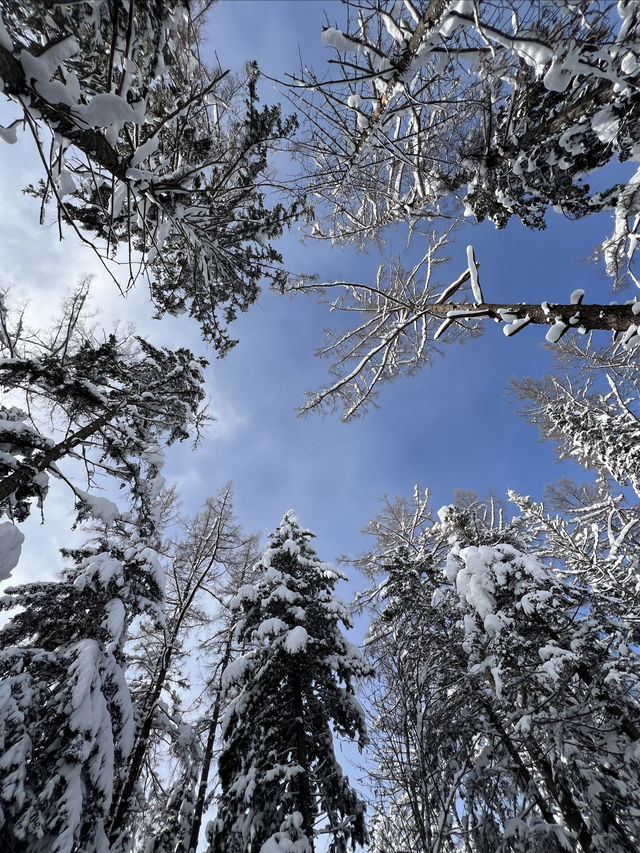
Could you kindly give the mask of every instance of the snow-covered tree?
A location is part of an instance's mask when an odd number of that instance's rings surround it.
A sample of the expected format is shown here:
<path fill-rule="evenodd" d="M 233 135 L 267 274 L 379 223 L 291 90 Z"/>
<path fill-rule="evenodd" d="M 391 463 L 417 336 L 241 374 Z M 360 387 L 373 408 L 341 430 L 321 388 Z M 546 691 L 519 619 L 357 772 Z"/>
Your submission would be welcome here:
<path fill-rule="evenodd" d="M 218 853 L 313 853 L 318 835 L 328 834 L 328 849 L 334 853 L 346 852 L 348 844 L 365 843 L 364 805 L 342 771 L 334 753 L 334 733 L 358 740 L 361 747 L 367 740 L 363 716 L 354 694 L 354 679 L 370 674 L 359 650 L 344 638 L 338 623 L 351 624 L 347 608 L 333 591 L 340 574 L 330 565 L 321 561 L 310 544 L 313 534 L 301 527 L 292 510 L 287 512 L 261 559 L 262 579 L 240 590 L 235 604 L 241 611 L 236 634 L 245 652 L 230 663 L 224 674 L 230 697 L 222 728 L 223 744 L 219 760 L 221 790 L 216 821 L 210 825 L 211 851 Z"/>
<path fill-rule="evenodd" d="M 0 409 L 0 507 L 10 520 L 24 521 L 34 501 L 42 505 L 51 475 L 68 483 L 75 497 L 79 520 L 92 516 L 111 523 L 119 515 L 119 509 L 110 501 L 87 491 L 104 477 L 113 478 L 121 488 L 126 485 L 139 512 L 146 512 L 161 486 L 162 444 L 187 438 L 190 431 L 197 430 L 202 418 L 204 360 L 195 358 L 189 350 L 158 348 L 132 334 L 100 334 L 83 323 L 82 312 L 89 291 L 86 280 L 67 300 L 61 318 L 53 322 L 51 330 L 29 331 L 23 314 L 9 311 L 3 299 L 0 305 L 1 341 L 0 385 L 7 401 Z M 85 489 L 80 487 L 77 472 L 63 464 L 74 459 L 82 465 Z M 152 467 L 156 472 L 155 480 L 147 474 Z M 147 520 L 149 531 L 154 522 Z"/>
<path fill-rule="evenodd" d="M 325 27 L 321 39 L 334 52 L 327 71 L 316 75 L 306 64 L 290 88 L 297 110 L 308 118 L 306 139 L 299 146 L 306 182 L 325 203 L 326 222 L 316 228 L 316 235 L 360 240 L 373 235 L 390 222 L 403 220 L 413 227 L 436 216 L 457 214 L 461 207 L 478 220 L 488 217 L 501 227 L 514 215 L 531 227 L 544 227 L 544 214 L 551 205 L 574 217 L 605 209 L 617 209 L 616 233 L 606 248 L 610 272 L 617 275 L 627 247 L 633 255 L 633 218 L 638 211 L 636 174 L 629 188 L 624 180 L 604 191 L 593 191 L 583 177 L 613 161 L 637 160 L 638 124 L 637 77 L 640 58 L 638 47 L 638 4 L 630 0 L 615 5 L 607 0 L 478 2 L 474 0 L 345 0 L 346 23 Z"/>
<path fill-rule="evenodd" d="M 158 314 L 189 312 L 201 324 L 203 336 L 223 354 L 232 344 L 227 325 L 256 299 L 262 277 L 278 282 L 284 277 L 280 256 L 270 243 L 299 212 L 298 203 L 265 203 L 265 194 L 274 187 L 267 170 L 268 151 L 294 130 L 295 119 L 282 120 L 279 107 L 258 107 L 256 91 L 257 68 L 250 64 L 244 77 L 235 78 L 219 67 L 207 68 L 200 55 L 200 32 L 205 4 L 182 2 L 110 2 L 49 4 L 30 0 L 0 3 L 0 76 L 5 94 L 19 107 L 19 117 L 8 127 L 0 129 L 0 138 L 13 143 L 23 125 L 36 142 L 45 171 L 44 181 L 30 191 L 45 202 L 54 200 L 60 223 L 73 226 L 81 239 L 98 252 L 107 269 L 119 244 L 127 246 L 128 288 L 142 275 L 147 279 Z"/>
<path fill-rule="evenodd" d="M 125 676 L 127 665 L 125 646 L 132 621 L 144 617 L 163 625 L 164 571 L 159 561 L 160 528 L 164 518 L 159 500 L 161 455 L 151 442 L 156 430 L 185 429 L 177 414 L 190 410 L 189 398 L 171 403 L 172 379 L 165 375 L 169 382 L 165 408 L 153 404 L 159 392 L 151 390 L 145 401 L 143 388 L 138 389 L 142 419 L 152 411 L 158 422 L 139 428 L 131 417 L 127 443 L 112 436 L 113 451 L 107 443 L 102 457 L 121 464 L 130 484 L 128 511 L 120 513 L 108 499 L 84 496 L 96 533 L 84 547 L 61 552 L 69 563 L 58 582 L 28 583 L 6 591 L 0 602 L 0 610 L 8 611 L 9 620 L 0 631 L 0 764 L 4 773 L 0 793 L 0 845 L 11 851 L 115 851 L 109 840 L 109 816 L 116 793 L 125 782 L 128 758 L 135 744 L 135 708 Z M 106 408 L 108 401 L 85 376 L 77 385 Z M 45 391 L 56 377 L 47 374 L 35 359 L 24 362 L 26 373 L 41 367 Z M 163 367 L 161 359 L 146 366 L 149 383 Z M 132 362 L 132 377 L 139 368 L 139 383 L 145 382 L 145 368 Z M 108 349 L 101 368 L 109 376 Z M 64 381 L 61 391 L 61 410 L 65 411 Z M 122 393 L 115 373 L 109 378 Z M 128 427 L 122 422 L 123 437 Z"/>
<path fill-rule="evenodd" d="M 164 795 L 161 811 L 156 816 L 159 820 L 160 827 L 153 832 L 141 849 L 146 853 L 185 853 L 188 849 L 188 842 L 194 818 L 194 802 L 198 778 L 198 770 L 202 761 L 202 751 L 195 731 L 191 726 L 180 725 L 180 735 L 173 742 L 173 753 L 178 765 L 173 781 Z M 160 768 L 154 767 L 156 771 Z"/>
<path fill-rule="evenodd" d="M 374 579 L 382 574 L 382 581 L 361 597 L 374 610 L 366 651 L 376 674 L 366 692 L 365 705 L 371 717 L 370 765 L 367 769 L 372 794 L 371 847 L 376 853 L 414 851 L 453 850 L 459 826 L 456 802 L 464 773 L 472 762 L 478 737 L 467 721 L 463 705 L 469 698 L 461 683 L 464 677 L 456 666 L 451 625 L 446 619 L 434 621 L 430 602 L 442 584 L 436 567 L 445 559 L 449 545 L 445 536 L 439 535 L 428 505 L 428 490 L 423 496 L 417 486 L 411 502 L 401 498 L 386 502 L 381 513 L 364 530 L 376 537 L 374 548 L 355 562 Z M 476 536 L 499 526 L 500 511 L 491 500 L 467 515 L 467 523 Z"/>
<path fill-rule="evenodd" d="M 388 554 L 386 576 L 381 587 L 382 599 L 369 646 L 379 677 L 371 698 L 376 716 L 372 737 L 379 766 L 372 776 L 377 795 L 373 837 L 375 850 L 440 850 L 497 851 L 634 849 L 638 842 L 637 804 L 640 794 L 640 777 L 634 746 L 640 731 L 640 700 L 637 694 L 639 658 L 629 644 L 629 628 L 621 619 L 608 620 L 592 589 L 566 580 L 536 556 L 526 520 L 491 525 L 472 507 L 444 508 L 437 523 L 425 528 L 419 554 L 403 546 Z"/>
<path fill-rule="evenodd" d="M 563 370 L 555 371 L 539 381 L 528 378 L 512 382 L 512 387 L 517 397 L 525 401 L 522 416 L 539 426 L 543 436 L 556 442 L 560 458 L 571 458 L 588 468 L 605 472 L 623 487 L 630 486 L 640 497 L 640 416 L 637 397 L 638 367 L 636 351 L 623 348 L 621 340 L 599 351 L 590 340 L 583 348 L 573 342 L 565 353 L 570 359 Z M 557 354 L 562 368 L 562 349 Z"/>
<path fill-rule="evenodd" d="M 114 534 L 67 555 L 73 561 L 58 582 L 28 584 L 8 590 L 0 602 L 0 609 L 13 612 L 9 621 L 0 631 L 0 847 L 10 853 L 68 853 L 79 850 L 108 852 L 107 823 L 115 783 L 120 777 L 134 743 L 134 710 L 125 677 L 124 646 L 130 621 L 142 613 L 161 621 L 163 576 L 154 550 L 132 528 L 127 531 L 126 544 Z"/>
<path fill-rule="evenodd" d="M 544 504 L 514 493 L 510 496 L 539 537 L 538 552 L 556 562 L 559 568 L 600 592 L 602 602 L 609 602 L 609 614 L 637 624 L 640 617 L 638 602 L 640 555 L 640 506 L 638 502 L 640 483 L 638 447 L 638 414 L 637 397 L 638 375 L 637 350 L 625 348 L 619 340 L 598 349 L 591 339 L 581 345 L 576 339 L 568 339 L 554 350 L 557 363 L 553 371 L 540 380 L 526 378 L 511 382 L 516 399 L 523 401 L 522 416 L 539 427 L 543 436 L 555 442 L 560 457 L 574 460 L 597 475 L 594 483 L 578 484 L 567 478 L 549 487 Z"/>

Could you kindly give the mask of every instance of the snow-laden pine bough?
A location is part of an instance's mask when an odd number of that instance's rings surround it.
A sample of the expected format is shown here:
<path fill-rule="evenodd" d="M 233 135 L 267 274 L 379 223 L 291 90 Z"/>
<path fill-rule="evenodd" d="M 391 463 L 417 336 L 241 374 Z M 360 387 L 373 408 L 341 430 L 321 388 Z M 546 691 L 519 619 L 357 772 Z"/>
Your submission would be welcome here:
<path fill-rule="evenodd" d="M 200 324 L 204 338 L 224 354 L 233 344 L 227 325 L 256 300 L 261 278 L 281 283 L 285 276 L 280 256 L 271 243 L 302 210 L 302 205 L 280 194 L 280 201 L 268 207 L 264 197 L 276 189 L 267 169 L 268 153 L 295 130 L 295 118 L 283 120 L 278 106 L 257 107 L 257 66 L 250 64 L 244 76 L 234 77 L 220 67 L 208 68 L 199 54 L 200 32 L 204 19 L 186 2 L 142 3 L 132 0 L 58 4 L 52 11 L 33 1 L 0 3 L 0 87 L 17 107 L 20 115 L 9 127 L 0 127 L 0 140 L 14 144 L 22 127 L 33 136 L 42 164 L 43 180 L 27 191 L 42 201 L 41 219 L 50 200 L 57 212 L 60 237 L 69 225 L 98 258 L 122 292 L 146 278 L 158 315 L 190 313 Z M 117 270 L 127 269 L 127 284 L 122 283 Z"/>

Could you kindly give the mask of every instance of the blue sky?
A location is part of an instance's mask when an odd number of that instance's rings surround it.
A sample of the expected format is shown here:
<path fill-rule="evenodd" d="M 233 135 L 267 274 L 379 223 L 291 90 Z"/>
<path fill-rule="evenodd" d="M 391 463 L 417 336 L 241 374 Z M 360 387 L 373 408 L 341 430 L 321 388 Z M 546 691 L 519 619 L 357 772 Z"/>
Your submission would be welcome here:
<path fill-rule="evenodd" d="M 332 561 L 339 554 L 354 555 L 368 546 L 358 531 L 378 512 L 380 494 L 410 494 L 416 481 L 432 490 L 434 509 L 451 500 L 455 488 L 504 493 L 508 487 L 540 499 L 545 484 L 566 473 L 582 474 L 573 465 L 556 466 L 551 444 L 541 444 L 535 428 L 520 421 L 506 399 L 505 382 L 509 377 L 544 373 L 549 363 L 542 330 L 532 327 L 509 341 L 495 325 L 480 339 L 448 348 L 432 369 L 386 387 L 379 400 L 380 407 L 361 420 L 345 425 L 336 417 L 297 419 L 294 409 L 304 401 L 304 391 L 317 388 L 327 379 L 327 363 L 313 357 L 331 317 L 312 297 L 286 298 L 267 292 L 234 326 L 240 344 L 222 361 L 214 359 L 206 374 L 216 420 L 196 453 L 184 445 L 168 453 L 167 479 L 178 483 L 185 510 L 196 511 L 205 497 L 230 478 L 235 484 L 237 514 L 247 529 L 270 533 L 288 508 L 294 507 L 304 525 L 316 531 L 319 555 Z M 205 355 L 196 326 L 187 319 L 154 321 L 142 287 L 124 301 L 97 266 L 90 252 L 69 232 L 59 244 L 55 225 L 38 226 L 39 204 L 19 192 L 41 174 L 27 135 L 15 146 L 0 146 L 0 221 L 4 268 L 1 278 L 19 299 L 28 298 L 41 321 L 53 312 L 65 289 L 87 270 L 96 272 L 94 304 L 101 309 L 100 323 L 136 320 L 139 330 L 157 344 L 186 345 Z M 465 268 L 465 244 L 474 243 L 486 299 L 493 301 L 566 301 L 573 288 L 583 287 L 591 301 L 609 301 L 609 286 L 595 266 L 585 260 L 611 227 L 606 215 L 575 223 L 551 213 L 547 232 L 530 232 L 515 222 L 502 232 L 487 224 L 463 229 L 451 251 L 454 260 L 442 275 L 445 283 Z M 340 4 L 311 0 L 222 0 L 210 15 L 208 50 L 216 50 L 222 64 L 240 71 L 246 59 L 257 58 L 265 72 L 276 77 L 298 69 L 298 45 L 305 59 L 319 68 L 326 55 L 320 37 L 326 7 L 331 23 L 342 21 Z M 281 247 L 289 269 L 316 273 L 323 279 L 345 278 L 364 281 L 375 272 L 379 256 L 308 241 L 303 246 L 296 231 L 284 238 Z M 49 504 L 44 528 L 33 519 L 24 571 L 30 576 L 54 573 L 57 566 L 56 549 L 66 543 L 72 503 L 63 493 Z M 263 100 L 280 98 L 267 80 L 261 89 Z"/>
<path fill-rule="evenodd" d="M 536 429 L 519 420 L 504 394 L 508 377 L 544 372 L 549 362 L 542 329 L 528 330 L 508 341 L 497 327 L 490 327 L 484 337 L 460 347 L 451 346 L 432 369 L 387 387 L 379 398 L 380 407 L 361 421 L 344 425 L 335 417 L 294 419 L 291 409 L 301 403 L 304 390 L 316 388 L 327 379 L 327 364 L 310 356 L 322 342 L 322 328 L 330 322 L 326 309 L 307 296 L 289 300 L 266 294 L 260 304 L 236 325 L 241 343 L 215 371 L 227 388 L 237 375 L 252 383 L 252 391 L 238 405 L 246 419 L 232 437 L 238 452 L 219 460 L 212 445 L 212 464 L 236 481 L 239 499 L 264 529 L 270 509 L 281 497 L 296 507 L 304 523 L 317 530 L 322 553 L 352 553 L 365 546 L 356 532 L 376 513 L 381 492 L 409 494 L 416 479 L 433 490 L 435 507 L 450 500 L 455 487 L 484 492 L 491 487 L 501 494 L 509 487 L 540 497 L 545 484 L 576 466 L 557 467 L 550 444 L 540 444 Z M 465 268 L 465 245 L 472 241 L 480 263 L 485 297 L 493 301 L 567 300 L 572 289 L 583 286 L 594 301 L 607 301 L 608 284 L 586 259 L 610 226 L 605 216 L 575 223 L 551 213 L 547 232 L 530 232 L 516 222 L 501 232 L 489 224 L 463 230 L 452 252 L 451 277 Z M 329 53 L 319 38 L 327 9 L 330 23 L 342 21 L 342 4 L 310 0 L 299 2 L 253 0 L 221 0 L 211 17 L 210 38 L 222 64 L 240 68 L 245 58 L 256 57 L 265 73 L 276 78 L 297 70 L 299 49 L 305 62 L 319 68 Z M 293 234 L 283 242 L 288 267 L 318 273 L 321 279 L 368 280 L 377 266 L 379 256 L 307 241 L 302 248 Z M 265 100 L 273 89 L 267 81 L 261 90 Z M 254 353 L 267 350 L 270 358 L 256 358 Z"/>

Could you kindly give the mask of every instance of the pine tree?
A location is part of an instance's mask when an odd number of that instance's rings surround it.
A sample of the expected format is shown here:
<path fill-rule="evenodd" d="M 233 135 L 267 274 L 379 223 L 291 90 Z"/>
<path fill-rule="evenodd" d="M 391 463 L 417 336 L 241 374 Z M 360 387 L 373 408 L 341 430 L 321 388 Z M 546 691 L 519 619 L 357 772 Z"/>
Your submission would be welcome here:
<path fill-rule="evenodd" d="M 129 289 L 141 278 L 149 281 L 151 297 L 159 315 L 189 312 L 200 323 L 203 336 L 223 354 L 234 344 L 227 325 L 256 300 L 263 277 L 280 284 L 285 276 L 280 255 L 271 243 L 301 211 L 302 205 L 283 196 L 269 207 L 265 197 L 275 187 L 267 168 L 270 151 L 295 130 L 295 118 L 282 119 L 279 106 L 259 107 L 256 87 L 258 72 L 254 62 L 240 78 L 219 67 L 207 68 L 199 51 L 205 5 L 178 1 L 97 0 L 94 4 L 64 3 L 51 9 L 48 3 L 1 1 L 0 76 L 4 93 L 16 104 L 20 115 L 9 128 L 0 128 L 1 136 L 16 142 L 18 128 L 28 129 L 39 151 L 46 175 L 30 192 L 45 203 L 52 200 L 61 226 L 72 226 L 81 240 L 96 252 L 108 271 L 118 244 L 127 247 Z M 43 141 L 42 129 L 51 134 L 51 146 Z M 123 289 L 114 272 L 114 284 Z"/>
<path fill-rule="evenodd" d="M 221 788 L 217 820 L 210 826 L 212 852 L 217 853 L 313 853 L 317 833 L 328 833 L 331 853 L 344 853 L 348 844 L 365 843 L 364 805 L 343 774 L 334 754 L 333 733 L 367 742 L 362 711 L 354 696 L 354 679 L 370 673 L 358 650 L 343 637 L 338 624 L 351 625 L 347 607 L 333 592 L 340 573 L 319 559 L 310 543 L 313 533 L 301 527 L 292 510 L 287 512 L 261 559 L 262 579 L 240 591 L 236 603 L 241 612 L 236 635 L 245 652 L 227 667 L 224 676 L 231 695 L 222 728 L 223 746 L 218 762 Z"/>

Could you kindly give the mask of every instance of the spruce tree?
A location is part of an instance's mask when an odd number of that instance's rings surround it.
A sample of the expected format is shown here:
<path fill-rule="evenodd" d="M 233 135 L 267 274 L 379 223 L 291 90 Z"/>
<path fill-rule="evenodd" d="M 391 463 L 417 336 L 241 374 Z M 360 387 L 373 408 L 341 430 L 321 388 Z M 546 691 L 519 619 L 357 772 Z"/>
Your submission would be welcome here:
<path fill-rule="evenodd" d="M 7 591 L 0 601 L 0 610 L 21 609 L 0 632 L 0 849 L 13 853 L 70 853 L 76 849 L 104 853 L 110 849 L 105 829 L 114 787 L 134 742 L 134 710 L 125 677 L 124 645 L 130 620 L 145 611 L 157 620 L 162 618 L 161 603 L 163 579 L 154 550 L 132 532 L 125 546 L 113 536 L 66 555 L 73 561 L 58 582 L 27 584 Z"/>
<path fill-rule="evenodd" d="M 104 521 L 101 532 L 82 548 L 61 552 L 70 563 L 59 581 L 27 584 L 8 590 L 0 600 L 0 611 L 10 611 L 10 620 L 0 631 L 0 767 L 3 773 L 0 788 L 0 849 L 16 853 L 68 853 L 79 850 L 101 853 L 121 851 L 126 845 L 126 837 L 109 838 L 109 815 L 115 792 L 125 783 L 128 758 L 134 746 L 136 709 L 125 677 L 126 665 L 125 645 L 132 620 L 144 615 L 159 624 L 163 623 L 164 572 L 158 560 L 160 510 L 155 495 L 161 481 L 159 455 L 149 452 L 129 464 L 132 485 L 130 511 Z"/>
<path fill-rule="evenodd" d="M 219 761 L 221 794 L 216 822 L 210 826 L 211 853 L 312 853 L 318 833 L 329 834 L 329 851 L 343 853 L 349 845 L 365 843 L 364 804 L 343 774 L 334 752 L 333 733 L 357 739 L 360 747 L 367 741 L 363 713 L 354 695 L 354 679 L 370 673 L 358 649 L 345 639 L 338 624 L 351 625 L 347 607 L 334 593 L 335 583 L 344 576 L 319 558 L 310 544 L 313 533 L 301 527 L 292 510 L 288 511 L 260 560 L 264 576 L 256 584 L 243 587 L 235 602 L 241 613 L 236 633 L 245 653 L 231 662 L 224 673 L 230 698 L 222 728 L 223 746 Z"/>

